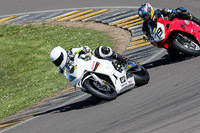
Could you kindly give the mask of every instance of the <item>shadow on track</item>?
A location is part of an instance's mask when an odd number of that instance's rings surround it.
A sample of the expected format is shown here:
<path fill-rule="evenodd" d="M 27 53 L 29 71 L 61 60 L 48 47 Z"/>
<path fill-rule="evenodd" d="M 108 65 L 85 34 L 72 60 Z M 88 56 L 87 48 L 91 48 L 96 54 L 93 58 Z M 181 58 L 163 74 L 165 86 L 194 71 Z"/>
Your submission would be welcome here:
<path fill-rule="evenodd" d="M 187 60 L 192 59 L 190 58 L 194 58 L 194 56 L 188 56 L 184 55 L 179 57 L 178 58 L 173 60 L 171 59 L 170 58 L 168 54 L 167 54 L 163 56 L 159 59 L 143 65 L 146 69 L 149 69 L 157 67 L 164 65 L 167 65 L 181 62 Z"/>
<path fill-rule="evenodd" d="M 168 55 L 164 55 L 164 56 L 157 60 L 144 64 L 143 66 L 147 69 L 158 67 L 163 65 L 167 65 L 171 63 L 171 61 Z"/>
<path fill-rule="evenodd" d="M 35 116 L 51 113 L 58 113 L 67 112 L 67 111 L 83 109 L 99 105 L 108 102 L 97 98 L 93 96 L 91 96 L 83 100 L 73 103 L 60 107 L 49 110 L 38 114 L 34 115 Z M 176 63 L 189 59 L 193 58 L 191 57 L 182 57 L 174 61 L 171 60 L 168 54 L 167 54 L 163 56 L 159 59 L 143 65 L 146 69 L 149 69 L 157 67 L 164 65 L 167 65 Z M 123 93 L 119 95 L 122 95 L 126 92 Z"/>
<path fill-rule="evenodd" d="M 92 96 L 88 98 L 87 98 L 84 100 L 73 103 L 60 107 L 46 111 L 39 114 L 34 115 L 34 116 L 45 115 L 43 114 L 54 113 L 60 113 L 69 111 L 74 110 L 84 109 L 87 108 L 102 104 L 106 102 L 108 102 L 94 97 Z"/>

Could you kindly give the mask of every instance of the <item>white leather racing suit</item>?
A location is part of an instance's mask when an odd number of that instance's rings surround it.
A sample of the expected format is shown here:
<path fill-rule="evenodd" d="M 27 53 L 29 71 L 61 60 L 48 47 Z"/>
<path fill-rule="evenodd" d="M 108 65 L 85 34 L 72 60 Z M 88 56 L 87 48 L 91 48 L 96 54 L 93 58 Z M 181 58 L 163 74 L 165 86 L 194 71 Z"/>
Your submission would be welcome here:
<path fill-rule="evenodd" d="M 66 74 L 73 73 L 71 70 L 73 70 L 72 68 L 74 67 L 73 62 L 74 64 L 74 56 L 78 53 L 80 58 L 85 58 L 86 56 L 90 56 L 91 54 L 98 58 L 102 59 L 106 58 L 110 58 L 118 60 L 124 63 L 126 63 L 128 59 L 125 57 L 115 52 L 109 47 L 100 46 L 93 51 L 91 53 L 91 49 L 87 46 L 82 46 L 84 47 L 77 48 L 73 48 L 68 50 L 67 53 L 69 61 L 68 61 L 63 69 L 60 69 L 61 74 L 66 78 L 69 80 L 71 79 L 68 79 L 68 75 Z"/>

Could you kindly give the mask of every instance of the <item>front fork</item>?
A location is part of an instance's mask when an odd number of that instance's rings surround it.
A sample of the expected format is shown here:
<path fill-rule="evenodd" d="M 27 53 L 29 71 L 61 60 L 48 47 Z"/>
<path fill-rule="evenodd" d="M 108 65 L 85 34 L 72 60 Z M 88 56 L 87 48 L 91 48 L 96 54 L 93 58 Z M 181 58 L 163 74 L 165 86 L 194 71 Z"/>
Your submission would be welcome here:
<path fill-rule="evenodd" d="M 98 78 L 95 74 L 91 73 L 91 75 L 95 81 L 96 81 L 102 86 L 106 85 L 105 84 L 102 80 Z"/>
<path fill-rule="evenodd" d="M 85 80 L 89 78 L 90 78 L 97 82 L 102 86 L 106 85 L 105 84 L 102 80 L 93 73 L 90 73 L 90 74 L 83 79 L 84 80 L 79 81 L 77 85 L 75 86 L 81 88 L 82 91 L 85 92 L 86 92 L 85 88 L 82 86 L 82 82 L 83 84 Z"/>

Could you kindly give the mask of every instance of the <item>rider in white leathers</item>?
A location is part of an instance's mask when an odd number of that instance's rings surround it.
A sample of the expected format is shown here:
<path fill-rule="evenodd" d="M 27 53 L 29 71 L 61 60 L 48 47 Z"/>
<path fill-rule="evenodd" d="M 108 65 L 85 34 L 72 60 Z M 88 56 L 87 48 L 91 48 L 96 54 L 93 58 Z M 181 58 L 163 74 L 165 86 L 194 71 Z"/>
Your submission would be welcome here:
<path fill-rule="evenodd" d="M 114 51 L 109 47 L 100 46 L 93 51 L 87 46 L 83 46 L 79 48 L 72 48 L 66 51 L 61 47 L 60 46 L 56 46 L 50 53 L 50 58 L 53 63 L 58 67 L 59 67 L 60 73 L 66 78 L 68 78 L 67 74 L 70 73 L 74 73 L 71 71 L 74 66 L 73 67 L 74 56 L 78 54 L 79 58 L 86 58 L 87 56 L 91 56 L 92 53 L 95 57 L 103 59 L 106 58 L 110 58 L 118 60 L 122 62 L 123 63 L 125 63 L 129 60 L 126 57 L 121 55 Z"/>

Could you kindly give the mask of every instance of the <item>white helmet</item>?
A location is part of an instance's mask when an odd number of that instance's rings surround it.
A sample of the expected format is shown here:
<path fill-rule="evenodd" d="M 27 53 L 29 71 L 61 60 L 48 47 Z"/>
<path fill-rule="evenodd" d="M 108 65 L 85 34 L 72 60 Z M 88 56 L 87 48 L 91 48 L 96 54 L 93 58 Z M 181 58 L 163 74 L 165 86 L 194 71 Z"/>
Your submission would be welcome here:
<path fill-rule="evenodd" d="M 64 69 L 64 65 L 65 66 L 68 61 L 69 63 L 69 59 L 67 53 L 62 47 L 58 46 L 54 48 L 50 53 L 50 58 L 53 63 L 58 67 L 62 69 L 63 67 Z"/>

